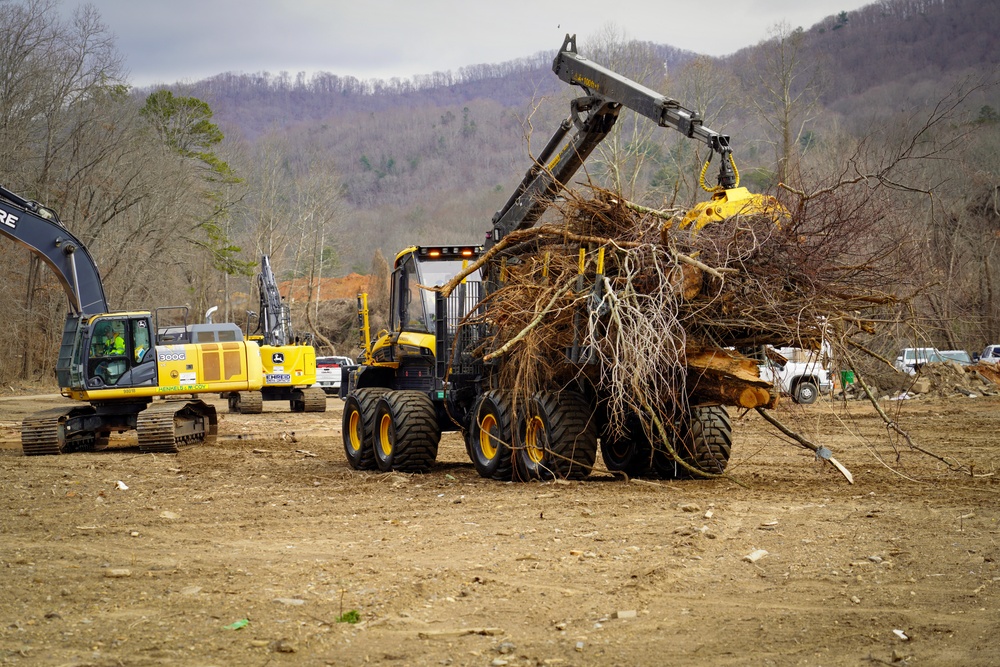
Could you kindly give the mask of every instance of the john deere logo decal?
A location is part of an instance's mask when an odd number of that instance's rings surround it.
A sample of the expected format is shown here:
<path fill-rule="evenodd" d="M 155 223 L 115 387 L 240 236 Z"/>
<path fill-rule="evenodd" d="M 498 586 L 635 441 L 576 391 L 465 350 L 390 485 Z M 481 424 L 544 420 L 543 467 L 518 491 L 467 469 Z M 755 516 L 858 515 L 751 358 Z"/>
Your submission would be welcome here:
<path fill-rule="evenodd" d="M 272 363 L 276 364 L 280 364 L 284 363 L 284 353 L 277 352 L 272 354 Z"/>

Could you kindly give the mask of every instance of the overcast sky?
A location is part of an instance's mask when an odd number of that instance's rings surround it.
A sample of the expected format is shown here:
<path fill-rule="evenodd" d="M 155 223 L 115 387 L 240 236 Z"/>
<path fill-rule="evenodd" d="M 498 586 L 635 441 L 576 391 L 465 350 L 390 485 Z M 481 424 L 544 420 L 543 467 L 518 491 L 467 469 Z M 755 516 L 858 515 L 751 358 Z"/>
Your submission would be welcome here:
<path fill-rule="evenodd" d="M 567 31 L 583 41 L 611 25 L 628 38 L 650 41 L 709 55 L 725 55 L 767 38 L 769 28 L 782 21 L 807 28 L 827 16 L 869 5 L 875 0 L 738 0 L 726 3 L 683 0 L 407 0 L 91 0 L 110 29 L 131 73 L 130 82 L 138 86 L 196 80 L 221 73 L 324 71 L 361 78 L 404 78 L 484 63 L 497 63 L 559 48 Z M 62 0 L 66 12 L 83 2 Z"/>

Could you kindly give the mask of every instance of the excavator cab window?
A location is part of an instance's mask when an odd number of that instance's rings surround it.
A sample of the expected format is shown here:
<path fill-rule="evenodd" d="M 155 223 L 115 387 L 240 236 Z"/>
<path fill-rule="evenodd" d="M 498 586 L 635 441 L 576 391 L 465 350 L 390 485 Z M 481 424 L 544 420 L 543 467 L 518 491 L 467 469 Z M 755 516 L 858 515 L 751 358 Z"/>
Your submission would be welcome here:
<path fill-rule="evenodd" d="M 116 317 L 101 317 L 93 324 L 88 353 L 87 374 L 87 388 L 118 387 L 129 387 L 155 383 L 155 356 L 152 352 L 152 329 L 150 319 L 146 316 L 120 316 Z"/>
<path fill-rule="evenodd" d="M 132 353 L 135 363 L 141 363 L 145 358 L 150 349 L 150 330 L 145 319 L 134 319 Z M 152 359 L 152 355 L 150 355 L 149 359 Z"/>
<path fill-rule="evenodd" d="M 127 319 L 102 319 L 94 326 L 94 334 L 91 340 L 89 354 L 90 359 L 89 370 L 89 378 L 99 378 L 105 385 L 114 385 L 128 368 L 127 345 L 126 339 Z"/>

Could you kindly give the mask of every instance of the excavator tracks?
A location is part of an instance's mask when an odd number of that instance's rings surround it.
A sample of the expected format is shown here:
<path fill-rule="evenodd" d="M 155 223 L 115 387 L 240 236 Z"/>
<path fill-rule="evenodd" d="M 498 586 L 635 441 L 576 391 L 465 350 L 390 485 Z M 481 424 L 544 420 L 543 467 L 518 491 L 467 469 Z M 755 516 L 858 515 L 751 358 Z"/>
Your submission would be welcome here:
<path fill-rule="evenodd" d="M 23 419 L 21 431 L 22 449 L 25 456 L 56 455 L 72 451 L 80 451 L 94 448 L 96 439 L 94 433 L 82 434 L 77 437 L 66 437 L 66 422 L 69 417 L 81 415 L 89 411 L 93 413 L 93 408 L 80 406 L 54 408 L 29 415 Z"/>
<path fill-rule="evenodd" d="M 242 392 L 234 392 L 228 395 L 228 404 L 230 413 L 245 414 L 260 414 L 262 410 L 263 399 L 261 391 L 246 391 Z"/>
<path fill-rule="evenodd" d="M 327 399 L 326 393 L 321 388 L 313 387 L 308 387 L 297 392 L 298 396 L 290 401 L 292 412 L 325 412 Z"/>
<path fill-rule="evenodd" d="M 177 453 L 180 445 L 216 442 L 218 426 L 215 407 L 199 400 L 193 400 L 185 402 L 167 400 L 162 402 L 154 403 L 138 415 L 137 434 L 139 447 L 142 452 L 161 453 Z"/>

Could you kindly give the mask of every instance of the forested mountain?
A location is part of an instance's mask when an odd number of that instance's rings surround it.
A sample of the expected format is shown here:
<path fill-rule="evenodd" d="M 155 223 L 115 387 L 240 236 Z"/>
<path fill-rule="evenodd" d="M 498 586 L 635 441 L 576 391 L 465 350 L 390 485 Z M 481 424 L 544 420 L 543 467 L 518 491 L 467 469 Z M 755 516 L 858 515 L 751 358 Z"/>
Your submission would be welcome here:
<path fill-rule="evenodd" d="M 194 317 L 217 304 L 223 317 L 244 324 L 261 254 L 268 254 L 281 278 L 320 278 L 372 271 L 407 245 L 477 241 L 581 90 L 564 84 L 551 72 L 553 50 L 505 63 L 480 64 L 408 79 L 360 80 L 345 72 L 315 75 L 223 73 L 199 82 L 132 90 L 95 8 L 81 7 L 81 20 L 61 23 L 53 0 L 22 0 L 0 4 L 0 23 L 9 39 L 0 59 L 0 184 L 54 207 L 98 260 L 112 307 L 143 309 L 187 302 Z M 701 112 L 707 127 L 730 135 L 743 185 L 788 199 L 848 180 L 869 183 L 891 212 L 876 224 L 897 226 L 921 251 L 899 276 L 898 289 L 913 294 L 921 335 L 941 346 L 973 348 L 999 340 L 1000 220 L 996 199 L 1000 181 L 999 11 L 974 0 L 881 0 L 856 11 L 835 13 L 813 26 L 777 25 L 767 40 L 723 58 L 709 58 L 661 44 L 634 41 L 612 28 L 577 42 L 581 54 Z M 588 180 L 653 208 L 685 208 L 708 197 L 698 185 L 705 147 L 623 111 L 618 124 L 569 186 L 577 190 Z M 17 315 L 0 342 L 31 341 L 21 357 L 0 359 L 0 380 L 49 373 L 59 341 L 66 300 L 43 267 L 20 248 L 0 243 L 0 269 L 9 288 L 0 298 L 0 308 Z M 307 326 L 322 335 L 343 327 L 325 319 L 314 301 Z M 307 304 L 293 303 L 293 316 L 304 322 Z M 900 328 L 901 339 L 917 330 Z"/>
<path fill-rule="evenodd" d="M 227 136 L 241 137 L 254 144 L 277 140 L 291 163 L 322 159 L 330 170 L 329 187 L 342 187 L 346 216 L 338 242 L 339 271 L 364 270 L 376 245 L 388 255 L 411 243 L 464 241 L 481 236 L 493 211 L 503 202 L 538 148 L 568 111 L 567 100 L 580 92 L 568 88 L 550 72 L 554 50 L 507 63 L 471 65 L 456 72 L 439 72 L 411 79 L 359 80 L 348 75 L 222 74 L 180 89 L 209 103 Z M 877 119 L 941 99 L 964 77 L 989 74 L 1000 60 L 1000 13 L 985 11 L 974 0 L 883 0 L 856 11 L 838 13 L 798 33 L 785 25 L 786 37 L 800 37 L 793 56 L 800 87 L 815 98 L 795 134 L 812 138 L 840 123 L 861 132 Z M 620 46 L 580 41 L 581 53 L 642 81 L 704 114 L 716 130 L 731 133 L 741 166 L 773 172 L 773 141 L 752 106 L 756 76 L 776 66 L 762 60 L 780 37 L 720 59 L 710 59 L 664 45 L 644 44 L 625 57 Z M 665 132 L 653 139 L 677 152 L 695 150 Z M 639 57 L 656 64 L 665 75 L 638 66 L 645 76 L 635 76 Z M 775 185 L 766 176 L 752 181 L 757 188 Z M 976 95 L 985 104 L 996 97 L 995 90 Z M 647 182 L 654 180 L 657 169 L 648 168 Z M 645 203 L 663 203 L 663 192 Z M 683 168 L 661 164 L 670 173 Z"/>

